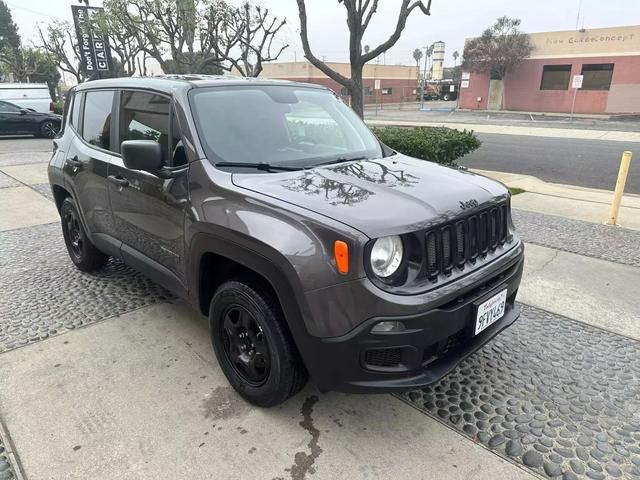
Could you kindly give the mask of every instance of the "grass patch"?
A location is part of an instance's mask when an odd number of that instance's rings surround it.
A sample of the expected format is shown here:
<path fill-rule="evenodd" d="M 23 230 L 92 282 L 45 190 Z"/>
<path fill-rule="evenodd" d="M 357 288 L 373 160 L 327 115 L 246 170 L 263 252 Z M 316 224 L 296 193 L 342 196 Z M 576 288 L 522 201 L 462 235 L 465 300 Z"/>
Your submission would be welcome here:
<path fill-rule="evenodd" d="M 526 190 L 516 187 L 509 187 L 509 190 L 513 196 L 526 192 Z"/>

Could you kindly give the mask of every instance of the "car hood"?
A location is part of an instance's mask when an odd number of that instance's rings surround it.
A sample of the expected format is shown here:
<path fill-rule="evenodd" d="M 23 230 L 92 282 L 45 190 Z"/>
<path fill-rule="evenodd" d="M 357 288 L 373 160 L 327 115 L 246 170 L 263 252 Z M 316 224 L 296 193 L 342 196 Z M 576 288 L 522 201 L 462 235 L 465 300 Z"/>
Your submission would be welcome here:
<path fill-rule="evenodd" d="M 357 161 L 293 172 L 266 174 L 233 174 L 232 181 L 237 186 L 296 205 L 341 222 L 357 229 L 371 238 L 420 230 L 439 224 L 488 204 L 504 200 L 509 193 L 502 184 L 470 172 L 396 154 L 387 158 Z"/>

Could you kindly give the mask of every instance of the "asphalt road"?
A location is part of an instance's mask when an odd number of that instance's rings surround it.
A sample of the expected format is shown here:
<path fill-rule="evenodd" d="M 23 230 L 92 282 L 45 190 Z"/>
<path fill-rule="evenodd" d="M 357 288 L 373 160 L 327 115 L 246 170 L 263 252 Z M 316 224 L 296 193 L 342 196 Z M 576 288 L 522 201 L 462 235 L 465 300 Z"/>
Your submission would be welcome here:
<path fill-rule="evenodd" d="M 460 162 L 467 167 L 513 173 L 532 175 L 549 182 L 612 190 L 615 186 L 621 155 L 624 150 L 629 150 L 634 153 L 626 185 L 625 192 L 640 194 L 640 144 L 634 143 L 625 144 L 621 142 L 568 139 L 497 134 L 477 134 L 483 143 L 479 149 L 463 158 Z"/>

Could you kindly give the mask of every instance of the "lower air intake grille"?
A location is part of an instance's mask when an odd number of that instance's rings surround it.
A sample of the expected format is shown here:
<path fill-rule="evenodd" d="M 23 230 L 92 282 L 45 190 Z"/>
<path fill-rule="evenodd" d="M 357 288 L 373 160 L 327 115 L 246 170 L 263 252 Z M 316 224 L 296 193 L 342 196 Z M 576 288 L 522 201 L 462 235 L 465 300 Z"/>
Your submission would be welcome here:
<path fill-rule="evenodd" d="M 398 348 L 393 348 L 389 349 L 381 349 L 369 350 L 365 352 L 365 362 L 367 365 L 379 367 L 395 367 L 400 365 L 402 357 L 402 349 Z"/>

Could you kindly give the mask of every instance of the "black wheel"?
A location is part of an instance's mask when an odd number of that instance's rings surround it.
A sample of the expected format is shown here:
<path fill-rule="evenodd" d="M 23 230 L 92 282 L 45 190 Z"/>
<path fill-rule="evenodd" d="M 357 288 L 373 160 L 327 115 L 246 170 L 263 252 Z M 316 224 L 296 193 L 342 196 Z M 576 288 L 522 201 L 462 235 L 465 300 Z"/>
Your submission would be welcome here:
<path fill-rule="evenodd" d="M 445 101 L 449 101 L 451 99 L 450 94 L 446 93 L 448 94 L 444 94 L 443 99 Z"/>
<path fill-rule="evenodd" d="M 242 281 L 230 281 L 220 286 L 212 298 L 209 316 L 210 330 L 213 347 L 222 370 L 234 389 L 249 402 L 262 407 L 271 407 L 281 403 L 302 389 L 307 380 L 307 375 L 276 301 L 258 288 Z"/>
<path fill-rule="evenodd" d="M 82 271 L 93 271 L 101 268 L 107 263 L 108 257 L 97 249 L 88 238 L 80 220 L 77 208 L 71 197 L 66 197 L 62 203 L 60 212 L 63 234 L 66 246 L 70 256 L 73 262 L 78 269 Z"/>
<path fill-rule="evenodd" d="M 53 139 L 57 136 L 60 130 L 60 125 L 58 122 L 51 120 L 46 120 L 41 124 L 40 133 L 41 137 Z"/>

